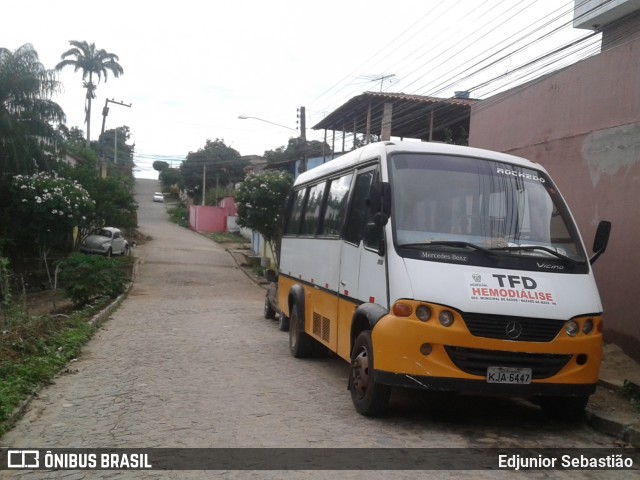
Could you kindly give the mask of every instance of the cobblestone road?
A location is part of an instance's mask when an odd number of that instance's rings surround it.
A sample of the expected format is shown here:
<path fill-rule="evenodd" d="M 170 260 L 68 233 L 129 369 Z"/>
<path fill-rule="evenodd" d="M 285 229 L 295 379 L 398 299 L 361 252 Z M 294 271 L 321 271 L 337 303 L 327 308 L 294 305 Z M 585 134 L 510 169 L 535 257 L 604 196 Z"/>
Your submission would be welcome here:
<path fill-rule="evenodd" d="M 392 397 L 392 414 L 382 419 L 367 419 L 354 412 L 346 386 L 347 364 L 338 359 L 295 360 L 289 353 L 286 334 L 278 331 L 276 323 L 261 317 L 264 292 L 244 275 L 224 249 L 203 236 L 169 223 L 163 205 L 151 203 L 151 191 L 159 189 L 155 181 L 137 180 L 140 229 L 153 240 L 134 249 L 141 262 L 135 284 L 126 299 L 85 348 L 77 362 L 70 365 L 76 373 L 61 375 L 34 400 L 21 422 L 0 440 L 3 447 L 59 448 L 64 447 L 474 447 L 532 447 L 613 446 L 612 439 L 595 433 L 585 425 L 569 426 L 551 423 L 535 408 L 523 402 L 444 397 L 404 392 Z M 338 472 L 156 471 L 126 473 L 126 478 L 336 478 Z M 513 472 L 345 472 L 340 478 L 460 478 L 514 478 Z M 112 471 L 59 472 L 24 473 L 24 478 L 117 478 L 125 474 Z M 540 472 L 538 478 L 628 478 L 621 472 Z"/>

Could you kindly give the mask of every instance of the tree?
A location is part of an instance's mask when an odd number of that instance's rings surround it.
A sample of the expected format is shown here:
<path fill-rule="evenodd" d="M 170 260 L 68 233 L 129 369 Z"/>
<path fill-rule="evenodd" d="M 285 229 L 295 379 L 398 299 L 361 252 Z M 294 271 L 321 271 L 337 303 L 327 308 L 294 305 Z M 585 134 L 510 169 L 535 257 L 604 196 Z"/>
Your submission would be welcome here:
<path fill-rule="evenodd" d="M 58 126 L 66 120 L 62 108 L 50 99 L 53 94 L 59 91 L 60 85 L 53 70 L 48 70 L 40 63 L 38 55 L 31 45 L 25 44 L 12 52 L 5 48 L 0 48 L 0 172 L 11 174 L 25 174 L 49 168 L 49 162 L 55 157 L 54 148 L 62 139 Z"/>
<path fill-rule="evenodd" d="M 29 176 L 17 175 L 13 177 L 13 196 L 16 213 L 15 220 L 20 223 L 18 230 L 25 241 L 30 240 L 38 246 L 39 255 L 44 264 L 51 284 L 51 277 L 47 261 L 47 257 L 52 247 L 70 236 L 74 227 L 82 228 L 88 226 L 95 204 L 87 192 L 78 182 L 53 175 L 44 172 L 40 172 Z"/>
<path fill-rule="evenodd" d="M 306 158 L 310 158 L 324 155 L 331 155 L 331 149 L 328 144 L 318 141 L 307 141 L 306 144 L 299 138 L 289 138 L 287 147 L 279 147 L 274 150 L 265 151 L 263 155 L 269 165 L 284 163 L 292 163 L 303 158 L 303 156 L 306 152 Z"/>
<path fill-rule="evenodd" d="M 95 91 L 97 87 L 93 82 L 93 76 L 96 75 L 99 83 L 103 75 L 106 83 L 108 71 L 111 71 L 116 78 L 123 74 L 123 69 L 118 62 L 119 57 L 102 49 L 98 50 L 94 43 L 89 44 L 85 41 L 79 41 L 71 40 L 69 43 L 74 47 L 61 54 L 62 61 L 55 66 L 56 70 L 60 70 L 68 66 L 73 66 L 75 72 L 82 70 L 83 87 L 87 90 L 85 102 L 85 122 L 87 126 L 87 134 L 86 138 L 87 148 L 90 144 L 91 102 L 95 97 Z"/>
<path fill-rule="evenodd" d="M 159 179 L 162 183 L 163 187 L 169 189 L 174 186 L 180 187 L 183 183 L 182 174 L 178 168 L 166 168 L 168 169 L 161 170 L 159 175 Z"/>
<path fill-rule="evenodd" d="M 157 171 L 162 172 L 169 168 L 170 166 L 168 162 L 165 161 L 155 160 L 152 165 L 153 169 Z"/>
<path fill-rule="evenodd" d="M 105 161 L 111 162 L 112 167 L 116 165 L 122 166 L 133 167 L 133 159 L 134 147 L 126 143 L 130 138 L 130 130 L 128 126 L 124 125 L 114 129 L 110 129 L 105 131 L 102 138 L 103 142 L 102 154 Z"/>
<path fill-rule="evenodd" d="M 278 264 L 279 262 L 280 241 L 282 234 L 281 226 L 282 213 L 293 184 L 293 177 L 285 172 L 269 170 L 248 176 L 236 191 L 236 201 L 238 216 L 238 225 L 254 230 L 260 233 L 269 245 Z"/>
<path fill-rule="evenodd" d="M 86 164 L 75 167 L 66 167 L 63 172 L 66 177 L 74 180 L 84 188 L 95 202 L 95 208 L 88 217 L 86 224 L 87 230 L 104 226 L 114 226 L 124 229 L 133 230 L 137 225 L 137 206 L 132 192 L 134 179 L 130 176 L 121 171 L 114 169 L 108 177 L 104 178 L 95 175 L 94 162 L 87 162 Z"/>
<path fill-rule="evenodd" d="M 214 187 L 221 186 L 240 181 L 244 178 L 244 167 L 249 163 L 242 159 L 239 153 L 234 149 L 225 145 L 224 140 L 216 139 L 215 141 L 207 140 L 205 146 L 196 152 L 189 152 L 185 160 L 180 167 L 185 187 L 189 192 L 191 196 L 202 198 L 203 175 L 206 175 L 205 182 L 205 190 Z"/>

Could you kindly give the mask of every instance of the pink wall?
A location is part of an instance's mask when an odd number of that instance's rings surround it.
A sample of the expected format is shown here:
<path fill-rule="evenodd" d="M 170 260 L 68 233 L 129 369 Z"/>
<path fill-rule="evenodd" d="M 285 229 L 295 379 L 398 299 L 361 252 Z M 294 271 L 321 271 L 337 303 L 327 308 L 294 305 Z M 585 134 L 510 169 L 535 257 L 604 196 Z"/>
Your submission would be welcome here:
<path fill-rule="evenodd" d="M 478 103 L 472 107 L 469 145 L 511 153 L 540 163 L 550 172 L 566 199 L 577 221 L 587 248 L 590 252 L 597 223 L 603 219 L 612 221 L 612 234 L 607 252 L 595 263 L 594 269 L 605 312 L 605 340 L 618 344 L 631 356 L 640 360 L 640 257 L 640 224 L 638 210 L 638 198 L 640 190 L 640 49 L 640 40 L 615 47 L 551 75 Z"/>
<path fill-rule="evenodd" d="M 193 204 L 189 206 L 189 224 L 191 229 L 200 232 L 227 232 L 227 217 L 237 215 L 237 211 L 234 199 L 231 197 L 227 197 L 219 202 L 220 206 L 216 207 L 212 206 L 197 206 Z"/>
<path fill-rule="evenodd" d="M 191 205 L 189 211 L 189 224 L 191 229 L 200 232 L 225 232 L 227 223 L 226 221 L 227 215 L 223 208 L 210 206 L 199 206 Z"/>

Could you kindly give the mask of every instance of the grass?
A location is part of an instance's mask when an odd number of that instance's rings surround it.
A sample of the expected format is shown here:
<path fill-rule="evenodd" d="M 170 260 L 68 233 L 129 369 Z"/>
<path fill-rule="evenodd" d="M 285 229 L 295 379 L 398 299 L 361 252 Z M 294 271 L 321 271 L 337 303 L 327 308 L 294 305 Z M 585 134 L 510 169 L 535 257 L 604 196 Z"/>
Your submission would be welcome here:
<path fill-rule="evenodd" d="M 69 361 L 77 357 L 82 347 L 92 336 L 96 329 L 87 322 L 91 317 L 104 306 L 107 300 L 103 299 L 84 309 L 73 313 L 69 316 L 64 315 L 46 316 L 30 316 L 17 308 L 10 313 L 14 319 L 5 330 L 0 331 L 0 436 L 12 428 L 13 412 L 31 395 L 43 386 L 50 383 L 54 377 L 62 371 Z"/>

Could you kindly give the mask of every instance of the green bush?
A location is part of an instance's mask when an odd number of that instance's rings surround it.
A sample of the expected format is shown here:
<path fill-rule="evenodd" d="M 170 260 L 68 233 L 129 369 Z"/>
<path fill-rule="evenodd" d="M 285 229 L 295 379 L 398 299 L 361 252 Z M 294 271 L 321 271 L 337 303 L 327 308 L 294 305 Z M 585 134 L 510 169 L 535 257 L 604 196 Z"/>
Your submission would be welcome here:
<path fill-rule="evenodd" d="M 104 297 L 114 298 L 123 293 L 125 290 L 128 279 L 122 267 L 130 261 L 128 257 L 120 258 L 107 258 L 100 256 L 86 255 L 78 253 L 74 253 L 62 262 L 59 277 L 68 298 L 77 306 L 85 305 L 95 298 Z"/>
<path fill-rule="evenodd" d="M 187 228 L 189 227 L 188 212 L 186 207 L 183 203 L 179 203 L 172 207 L 167 209 L 171 221 L 183 227 Z"/>

